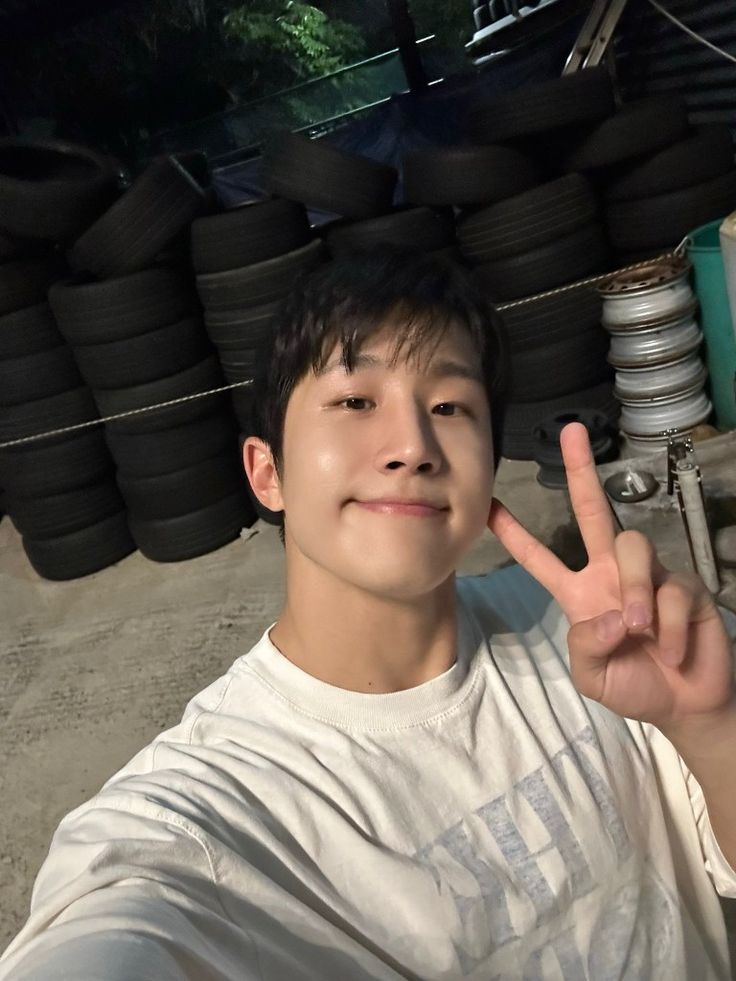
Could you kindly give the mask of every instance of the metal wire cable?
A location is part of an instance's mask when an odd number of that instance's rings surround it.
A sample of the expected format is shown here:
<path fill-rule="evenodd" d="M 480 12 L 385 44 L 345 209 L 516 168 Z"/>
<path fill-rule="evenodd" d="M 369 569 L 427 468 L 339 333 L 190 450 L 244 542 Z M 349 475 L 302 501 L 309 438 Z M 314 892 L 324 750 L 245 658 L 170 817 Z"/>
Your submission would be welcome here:
<path fill-rule="evenodd" d="M 253 379 L 248 379 L 198 393 L 111 415 L 100 417 L 77 424 L 61 427 L 41 433 L 0 442 L 0 450 L 11 448 L 53 437 L 81 431 L 113 421 L 150 412 L 243 387 L 253 383 Z M 539 299 L 560 294 L 586 285 L 590 285 L 604 281 L 619 273 L 649 265 L 653 262 L 680 254 L 687 240 L 687 236 L 673 251 L 639 263 L 624 267 L 619 270 L 591 277 L 531 296 L 497 305 L 498 312 L 522 306 Z"/>
<path fill-rule="evenodd" d="M 657 0 L 648 0 L 651 6 L 655 8 L 659 13 L 692 38 L 724 57 L 732 62 L 736 63 L 736 57 L 730 53 L 712 43 L 690 28 L 658 3 Z"/>

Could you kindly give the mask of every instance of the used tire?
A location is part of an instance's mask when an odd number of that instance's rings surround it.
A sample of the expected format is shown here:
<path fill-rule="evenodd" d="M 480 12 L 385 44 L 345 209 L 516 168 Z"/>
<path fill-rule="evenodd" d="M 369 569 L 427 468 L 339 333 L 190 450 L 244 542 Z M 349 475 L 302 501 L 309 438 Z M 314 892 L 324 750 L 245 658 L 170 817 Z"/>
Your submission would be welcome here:
<path fill-rule="evenodd" d="M 191 256 L 195 271 L 200 274 L 221 272 L 266 260 L 302 247 L 310 241 L 312 233 L 303 203 L 281 199 L 274 199 L 248 203 L 226 212 L 194 220 L 191 229 Z"/>
<path fill-rule="evenodd" d="M 262 160 L 262 181 L 269 191 L 278 196 L 349 218 L 364 218 L 384 213 L 391 207 L 398 176 L 396 169 L 390 166 L 343 152 L 322 139 L 312 140 L 296 133 L 280 132 L 269 139 L 264 149 Z"/>
<path fill-rule="evenodd" d="M 205 325 L 208 335 L 222 353 L 225 348 L 247 346 L 259 343 L 264 336 L 272 333 L 274 317 L 280 306 L 280 299 L 254 307 L 222 312 L 205 312 Z"/>
<path fill-rule="evenodd" d="M 33 306 L 26 307 L 0 317 L 0 359 L 20 358 L 63 345 L 64 339 L 59 330 L 48 303 L 44 302 Z"/>
<path fill-rule="evenodd" d="M 536 84 L 523 86 L 510 92 L 505 92 L 477 101 L 466 118 L 466 129 L 470 139 L 479 143 L 496 143 L 520 137 L 535 135 L 578 124 L 603 119 L 614 111 L 614 95 L 610 76 L 605 68 L 596 67 Z"/>
<path fill-rule="evenodd" d="M 204 191 L 173 156 L 164 156 L 154 160 L 115 203 L 76 240 L 67 254 L 69 262 L 74 271 L 91 273 L 102 278 L 117 276 L 141 269 L 166 247 L 197 215 L 203 203 Z"/>
<path fill-rule="evenodd" d="M 620 413 L 620 407 L 613 395 L 613 386 L 611 382 L 605 382 L 595 386 L 552 399 L 531 403 L 509 403 L 506 408 L 501 437 L 501 454 L 508 459 L 532 460 L 534 451 L 533 429 L 545 417 L 567 410 L 598 409 L 604 413 L 613 425 L 617 424 Z"/>
<path fill-rule="evenodd" d="M 511 352 L 539 348 L 570 337 L 574 337 L 587 331 L 599 328 L 602 320 L 603 302 L 594 285 L 576 286 L 558 293 L 531 299 L 500 311 L 505 326 Z"/>
<path fill-rule="evenodd" d="M 553 242 L 524 253 L 480 265 L 475 268 L 473 275 L 486 291 L 496 300 L 509 300 L 533 295 L 582 278 L 602 270 L 608 260 L 608 248 L 602 229 L 596 224 L 590 224 Z"/>
<path fill-rule="evenodd" d="M 148 477 L 134 477 L 118 474 L 117 482 L 128 509 L 135 519 L 144 521 L 172 518 L 198 511 L 240 491 L 243 484 L 243 471 L 238 459 L 236 444 L 232 443 L 229 453 L 215 456 L 164 475 Z"/>
<path fill-rule="evenodd" d="M 32 498 L 55 495 L 101 481 L 114 473 L 114 463 L 106 444 L 102 425 L 70 434 L 60 441 L 36 441 L 0 451 L 0 482 L 8 495 Z"/>
<path fill-rule="evenodd" d="M 460 206 L 495 202 L 526 190 L 536 184 L 538 179 L 538 168 L 532 159 L 512 148 L 496 146 L 467 146 L 435 147 L 413 151 L 405 156 L 403 163 L 404 190 L 406 201 L 419 205 Z"/>
<path fill-rule="evenodd" d="M 83 382 L 70 347 L 63 344 L 47 350 L 16 358 L 0 360 L 0 406 L 11 406 L 46 398 L 82 386 Z"/>
<path fill-rule="evenodd" d="M 695 186 L 641 200 L 616 202 L 609 205 L 606 213 L 609 239 L 616 250 L 629 252 L 642 251 L 677 245 L 685 235 L 700 225 L 727 215 L 736 208 L 736 169 L 732 169 L 727 173 Z"/>
<path fill-rule="evenodd" d="M 641 199 L 659 195 L 706 182 L 726 173 L 734 167 L 734 147 L 728 125 L 716 125 L 702 126 L 695 134 L 655 153 L 643 161 L 637 161 L 615 175 L 608 178 L 604 193 L 607 201 L 621 201 Z"/>
<path fill-rule="evenodd" d="M 6 505 L 15 526 L 22 536 L 38 541 L 59 537 L 93 525 L 125 509 L 124 501 L 114 480 L 110 478 L 104 481 L 49 496 L 30 498 L 7 496 Z"/>
<path fill-rule="evenodd" d="M 255 264 L 224 272 L 197 276 L 197 287 L 200 298 L 208 314 L 214 312 L 240 310 L 244 307 L 258 306 L 280 299 L 293 288 L 295 278 L 311 270 L 326 258 L 326 250 L 323 243 L 318 240 L 289 253 Z"/>
<path fill-rule="evenodd" d="M 18 260 L 0 265 L 0 317 L 27 307 L 37 305 L 45 301 L 50 284 L 62 277 L 65 268 L 62 262 L 55 256 L 30 260 Z"/>
<path fill-rule="evenodd" d="M 349 222 L 336 222 L 324 230 L 324 239 L 333 258 L 343 253 L 384 244 L 427 251 L 441 249 L 451 244 L 454 240 L 452 215 L 448 212 L 440 212 L 427 207 L 396 208 L 388 214 L 375 218 Z"/>
<path fill-rule="evenodd" d="M 108 158 L 84 146 L 53 139 L 33 140 L 6 137 L 0 140 L 0 224 L 5 231 L 21 237 L 59 242 L 70 240 L 86 228 L 115 197 L 117 177 Z"/>
<path fill-rule="evenodd" d="M 683 100 L 673 97 L 655 97 L 627 104 L 617 113 L 604 121 L 573 144 L 563 158 L 563 169 L 567 171 L 583 171 L 603 168 L 653 152 L 674 143 L 683 137 L 688 131 L 687 108 Z"/>
<path fill-rule="evenodd" d="M 121 389 L 95 390 L 94 395 L 101 416 L 105 417 L 140 409 L 218 388 L 224 385 L 224 379 L 216 353 L 212 354 L 196 364 L 175 374 L 146 383 Z M 225 393 L 218 393 L 200 398 L 106 422 L 107 429 L 111 432 L 145 433 L 163 429 L 168 429 L 204 416 L 212 412 L 224 402 Z"/>
<path fill-rule="evenodd" d="M 85 387 L 79 387 L 45 398 L 41 398 L 0 409 L 0 443 L 16 439 L 37 435 L 66 426 L 71 426 L 95 419 L 99 416 L 91 391 Z"/>
<path fill-rule="evenodd" d="M 162 476 L 197 464 L 225 452 L 237 443 L 237 430 L 232 411 L 220 409 L 207 415 L 171 428 L 148 433 L 125 433 L 106 430 L 107 444 L 122 477 L 131 479 Z"/>
<path fill-rule="evenodd" d="M 63 536 L 40 541 L 23 537 L 23 546 L 32 567 L 43 578 L 54 581 L 63 581 L 84 577 L 116 563 L 137 549 L 128 528 L 127 512 L 121 511 L 90 526 Z"/>
<path fill-rule="evenodd" d="M 182 271 L 166 267 L 146 269 L 140 272 L 99 282 L 66 281 L 55 283 L 48 293 L 48 299 L 62 335 L 73 346 L 113 342 L 138 336 L 176 322 L 200 310 L 198 298 L 189 280 Z"/>
<path fill-rule="evenodd" d="M 461 251 L 471 261 L 478 264 L 521 253 L 553 241 L 591 222 L 596 218 L 598 210 L 597 200 L 590 182 L 582 175 L 572 174 L 565 177 L 546 183 L 476 212 L 458 223 L 457 236 Z"/>
<path fill-rule="evenodd" d="M 172 518 L 143 521 L 134 517 L 130 517 L 130 527 L 133 538 L 141 552 L 149 559 L 160 562 L 171 562 L 187 560 L 213 551 L 238 538 L 241 530 L 252 525 L 257 518 L 244 488 L 237 492 L 199 510 Z"/>
<path fill-rule="evenodd" d="M 75 346 L 74 357 L 87 384 L 95 390 L 115 389 L 144 384 L 188 368 L 213 353 L 200 316 L 195 316 L 126 340 L 94 345 Z M 0 362 L 0 377 L 3 368 Z"/>
<path fill-rule="evenodd" d="M 614 372 L 606 359 L 609 348 L 608 333 L 601 326 L 578 336 L 556 341 L 543 347 L 513 353 L 510 361 L 508 399 L 514 403 L 532 402 L 559 397 L 583 388 L 588 388 L 614 378 Z"/>

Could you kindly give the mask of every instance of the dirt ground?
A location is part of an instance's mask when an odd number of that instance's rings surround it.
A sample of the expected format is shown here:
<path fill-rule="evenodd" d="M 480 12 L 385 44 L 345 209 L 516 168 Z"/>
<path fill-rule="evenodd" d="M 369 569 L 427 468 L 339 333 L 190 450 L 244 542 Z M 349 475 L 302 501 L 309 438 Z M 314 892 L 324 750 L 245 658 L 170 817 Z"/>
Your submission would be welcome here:
<path fill-rule="evenodd" d="M 188 700 L 222 673 L 276 620 L 283 598 L 283 551 L 275 528 L 260 522 L 243 532 L 241 539 L 207 556 L 184 563 L 156 564 L 137 553 L 91 577 L 67 583 L 47 583 L 33 572 L 22 549 L 19 536 L 7 518 L 0 523 L 0 743 L 3 747 L 0 779 L 0 951 L 25 923 L 33 881 L 61 817 L 85 800 L 159 732 L 177 723 Z M 497 480 L 497 492 L 536 535 L 572 564 L 581 567 L 585 557 L 563 492 L 546 490 L 535 482 L 535 464 L 504 460 Z M 461 574 L 483 573 L 511 561 L 506 551 L 487 532 L 457 570 Z"/>

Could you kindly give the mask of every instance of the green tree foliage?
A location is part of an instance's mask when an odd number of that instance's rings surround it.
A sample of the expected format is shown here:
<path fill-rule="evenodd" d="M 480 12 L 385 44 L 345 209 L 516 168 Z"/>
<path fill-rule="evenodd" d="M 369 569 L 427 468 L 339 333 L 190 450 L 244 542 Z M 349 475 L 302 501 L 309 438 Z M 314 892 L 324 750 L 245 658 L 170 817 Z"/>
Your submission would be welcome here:
<path fill-rule="evenodd" d="M 151 133 L 207 116 L 330 72 L 361 58 L 365 49 L 359 29 L 300 0 L 135 0 L 106 11 L 49 40 L 24 44 L 9 52 L 3 67 L 10 91 L 15 92 L 20 114 L 48 116 L 56 120 L 59 134 L 89 140 L 129 160 L 134 160 Z"/>
<path fill-rule="evenodd" d="M 268 65 L 274 58 L 279 59 L 279 71 L 291 73 L 294 81 L 317 77 L 333 72 L 364 55 L 365 45 L 363 37 L 357 28 L 343 21 L 331 19 L 322 11 L 311 5 L 295 0 L 284 0 L 277 4 L 254 0 L 226 14 L 223 21 L 226 38 L 240 43 L 245 57 Z"/>

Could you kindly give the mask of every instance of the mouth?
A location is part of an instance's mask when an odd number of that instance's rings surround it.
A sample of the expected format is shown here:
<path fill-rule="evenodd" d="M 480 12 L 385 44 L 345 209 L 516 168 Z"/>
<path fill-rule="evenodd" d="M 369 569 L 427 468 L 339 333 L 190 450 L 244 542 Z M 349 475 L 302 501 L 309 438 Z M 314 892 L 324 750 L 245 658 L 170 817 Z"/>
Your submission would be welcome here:
<path fill-rule="evenodd" d="M 377 513 L 419 517 L 441 517 L 450 509 L 446 507 L 440 508 L 424 503 L 420 503 L 384 500 L 365 501 L 355 500 L 349 503 L 354 503 L 367 510 Z"/>

